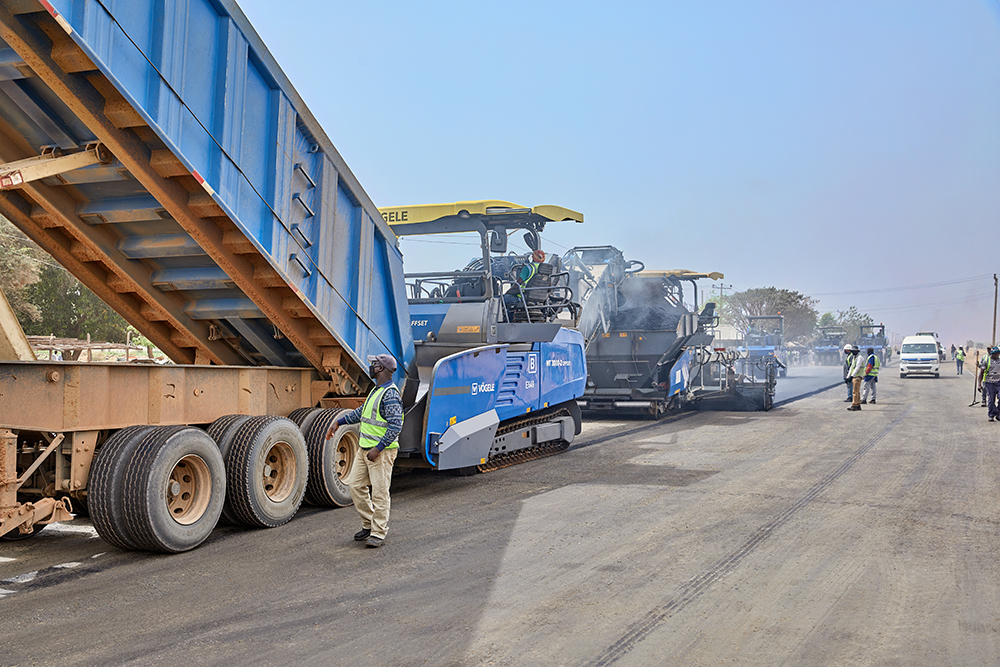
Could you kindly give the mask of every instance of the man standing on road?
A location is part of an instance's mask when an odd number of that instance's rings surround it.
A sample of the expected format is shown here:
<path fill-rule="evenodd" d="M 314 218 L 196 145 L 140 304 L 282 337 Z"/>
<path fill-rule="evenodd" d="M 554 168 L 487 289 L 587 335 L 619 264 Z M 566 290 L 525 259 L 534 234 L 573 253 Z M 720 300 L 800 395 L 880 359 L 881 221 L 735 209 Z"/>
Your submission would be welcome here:
<path fill-rule="evenodd" d="M 850 375 L 853 387 L 852 400 L 852 405 L 846 408 L 851 411 L 860 411 L 861 407 L 860 403 L 861 399 L 861 387 L 866 367 L 866 358 L 860 355 L 860 348 L 856 345 L 852 345 L 852 363 L 850 371 Z"/>
<path fill-rule="evenodd" d="M 850 371 L 853 364 L 853 355 L 852 346 L 849 344 L 844 346 L 844 356 L 843 375 L 845 383 L 847 386 L 848 395 L 844 402 L 851 402 L 853 399 L 853 385 Z"/>
<path fill-rule="evenodd" d="M 955 358 L 956 360 L 956 347 L 953 343 L 950 349 L 953 361 Z"/>
<path fill-rule="evenodd" d="M 963 347 L 959 346 L 957 353 L 955 355 L 956 365 L 957 371 L 957 375 L 962 375 L 963 373 L 964 361 L 966 356 Z"/>
<path fill-rule="evenodd" d="M 355 454 L 347 481 L 356 508 L 362 520 L 362 529 L 353 536 L 356 541 L 365 541 L 368 548 L 377 548 L 383 545 L 386 536 L 390 507 L 390 487 L 393 465 L 398 452 L 397 438 L 402 429 L 403 412 L 400 394 L 391 379 L 397 367 L 394 357 L 388 354 L 369 357 L 369 375 L 377 384 L 362 406 L 337 418 L 337 425 L 360 423 L 359 449 Z"/>
<path fill-rule="evenodd" d="M 880 366 L 878 355 L 876 355 L 873 347 L 868 347 L 865 370 L 865 374 L 863 378 L 864 386 L 861 404 L 868 404 L 868 395 L 871 394 L 871 404 L 876 404 L 877 377 Z"/>
<path fill-rule="evenodd" d="M 986 397 L 988 408 L 988 420 L 993 423 L 999 416 L 997 406 L 998 391 L 1000 393 L 1000 347 L 993 346 L 981 372 L 979 378 L 979 384 L 984 396 Z"/>

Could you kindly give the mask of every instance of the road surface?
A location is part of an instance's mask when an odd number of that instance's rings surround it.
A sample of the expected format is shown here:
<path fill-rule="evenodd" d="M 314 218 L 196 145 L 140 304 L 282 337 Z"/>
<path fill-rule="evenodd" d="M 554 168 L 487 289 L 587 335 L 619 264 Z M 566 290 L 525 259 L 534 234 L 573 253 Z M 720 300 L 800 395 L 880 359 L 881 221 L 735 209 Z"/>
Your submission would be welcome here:
<path fill-rule="evenodd" d="M 987 422 L 984 409 L 971 407 L 972 375 L 902 380 L 888 368 L 879 384 L 878 404 L 848 413 L 839 386 L 760 413 L 695 412 L 659 422 L 610 420 L 588 423 L 575 446 L 561 455 L 468 478 L 413 472 L 395 477 L 389 539 L 378 551 L 365 549 L 350 538 L 360 525 L 354 509 L 305 510 L 286 526 L 270 530 L 220 529 L 194 552 L 170 556 L 117 551 L 93 535 L 86 523 L 50 527 L 33 540 L 0 545 L 0 662 L 4 665 L 540 665 L 994 665 L 1000 655 L 1000 570 L 996 555 L 1000 525 L 1000 424 Z"/>

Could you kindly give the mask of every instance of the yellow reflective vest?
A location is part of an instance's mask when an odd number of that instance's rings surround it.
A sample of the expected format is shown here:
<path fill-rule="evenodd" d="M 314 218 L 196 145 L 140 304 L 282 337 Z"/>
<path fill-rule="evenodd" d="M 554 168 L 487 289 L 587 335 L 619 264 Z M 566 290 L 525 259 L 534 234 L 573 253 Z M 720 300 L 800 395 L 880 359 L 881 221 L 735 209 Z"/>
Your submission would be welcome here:
<path fill-rule="evenodd" d="M 370 449 L 376 446 L 385 435 L 388 429 L 388 422 L 382 418 L 379 412 L 382 396 L 390 386 L 395 387 L 391 384 L 386 386 L 377 388 L 371 392 L 365 402 L 362 410 L 359 434 L 359 445 L 361 449 Z M 398 441 L 394 441 L 383 449 L 398 449 Z"/>

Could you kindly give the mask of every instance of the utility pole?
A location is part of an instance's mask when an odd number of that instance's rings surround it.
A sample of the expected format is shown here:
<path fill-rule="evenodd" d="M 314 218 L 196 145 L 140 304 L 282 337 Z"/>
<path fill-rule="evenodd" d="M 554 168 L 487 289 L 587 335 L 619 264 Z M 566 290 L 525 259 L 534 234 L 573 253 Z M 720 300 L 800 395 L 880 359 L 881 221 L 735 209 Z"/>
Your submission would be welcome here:
<path fill-rule="evenodd" d="M 711 290 L 712 291 L 718 290 L 719 292 L 720 298 L 725 299 L 725 291 L 733 289 L 732 285 L 719 284 L 712 287 Z"/>
<path fill-rule="evenodd" d="M 992 335 L 992 341 L 991 346 L 996 346 L 996 333 L 997 311 L 998 282 L 997 274 L 994 274 L 995 295 L 994 304 L 993 324 Z"/>

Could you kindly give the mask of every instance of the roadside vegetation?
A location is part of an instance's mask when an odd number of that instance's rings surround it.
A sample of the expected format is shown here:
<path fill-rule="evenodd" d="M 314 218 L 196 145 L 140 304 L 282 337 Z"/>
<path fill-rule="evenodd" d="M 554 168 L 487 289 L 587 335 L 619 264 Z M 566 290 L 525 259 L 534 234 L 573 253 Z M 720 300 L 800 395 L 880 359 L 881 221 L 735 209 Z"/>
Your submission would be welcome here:
<path fill-rule="evenodd" d="M 130 327 L 126 321 L 71 275 L 6 219 L 0 216 L 0 285 L 21 325 L 27 335 L 85 339 L 89 333 L 92 340 L 124 344 L 129 336 Z M 132 328 L 134 342 L 137 334 Z"/>

